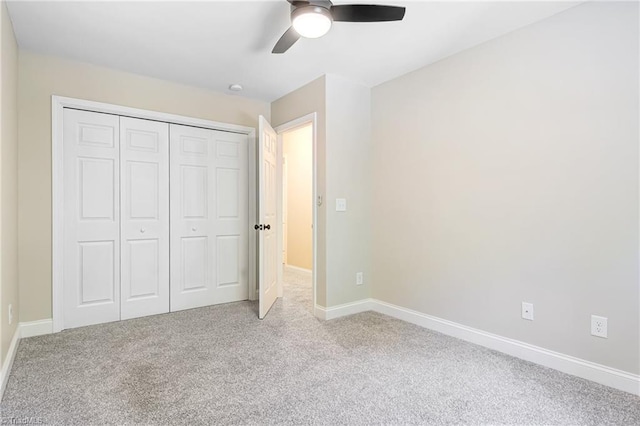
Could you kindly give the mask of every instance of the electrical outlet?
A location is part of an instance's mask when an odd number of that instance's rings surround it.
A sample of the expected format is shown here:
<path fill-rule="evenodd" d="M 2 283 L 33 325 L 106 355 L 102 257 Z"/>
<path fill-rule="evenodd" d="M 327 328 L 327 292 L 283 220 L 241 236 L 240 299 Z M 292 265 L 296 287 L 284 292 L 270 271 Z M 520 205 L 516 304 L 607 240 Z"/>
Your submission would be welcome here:
<path fill-rule="evenodd" d="M 533 321 L 534 319 L 534 308 L 532 303 L 522 302 L 522 318 L 524 319 Z"/>
<path fill-rule="evenodd" d="M 607 338 L 608 328 L 608 318 L 599 316 L 593 315 L 591 317 L 591 334 L 598 337 Z"/>
<path fill-rule="evenodd" d="M 8 307 L 8 321 L 9 325 L 11 325 L 13 321 L 13 315 L 12 304 L 9 304 Z"/>
<path fill-rule="evenodd" d="M 356 285 L 363 285 L 363 272 L 359 272 L 357 273 L 356 274 Z"/>

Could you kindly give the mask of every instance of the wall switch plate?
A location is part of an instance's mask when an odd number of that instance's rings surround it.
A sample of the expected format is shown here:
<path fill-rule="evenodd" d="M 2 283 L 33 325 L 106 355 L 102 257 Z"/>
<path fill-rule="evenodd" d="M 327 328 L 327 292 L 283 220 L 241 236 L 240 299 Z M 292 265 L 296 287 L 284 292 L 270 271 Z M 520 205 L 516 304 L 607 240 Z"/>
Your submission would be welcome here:
<path fill-rule="evenodd" d="M 8 307 L 8 324 L 11 325 L 13 321 L 13 315 L 12 304 L 9 304 Z"/>
<path fill-rule="evenodd" d="M 356 285 L 363 285 L 363 272 L 359 272 L 357 273 L 356 274 Z"/>
<path fill-rule="evenodd" d="M 607 338 L 608 330 L 608 318 L 594 315 L 591 315 L 591 334 L 598 337 Z"/>
<path fill-rule="evenodd" d="M 347 203 L 346 199 L 342 198 L 338 198 L 337 200 L 336 198 L 336 211 L 341 212 L 347 211 Z"/>
<path fill-rule="evenodd" d="M 532 303 L 522 302 L 522 318 L 524 319 L 533 321 L 534 319 L 534 310 L 533 305 Z"/>

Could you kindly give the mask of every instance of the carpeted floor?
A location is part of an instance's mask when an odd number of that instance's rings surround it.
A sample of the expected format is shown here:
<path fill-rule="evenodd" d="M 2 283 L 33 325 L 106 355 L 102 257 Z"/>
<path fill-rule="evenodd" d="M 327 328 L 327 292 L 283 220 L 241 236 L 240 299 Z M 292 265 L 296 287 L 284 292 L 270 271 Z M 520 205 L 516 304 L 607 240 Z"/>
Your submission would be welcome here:
<path fill-rule="evenodd" d="M 48 423 L 69 425 L 128 424 L 188 425 L 207 424 L 386 424 L 495 424 L 640 425 L 640 398 L 520 360 L 375 313 L 365 313 L 323 323 L 312 317 L 310 275 L 291 271 L 286 274 L 285 298 L 278 300 L 265 320 L 256 319 L 255 303 L 242 302 L 65 331 L 61 333 L 21 340 L 2 404 L 2 424 Z"/>

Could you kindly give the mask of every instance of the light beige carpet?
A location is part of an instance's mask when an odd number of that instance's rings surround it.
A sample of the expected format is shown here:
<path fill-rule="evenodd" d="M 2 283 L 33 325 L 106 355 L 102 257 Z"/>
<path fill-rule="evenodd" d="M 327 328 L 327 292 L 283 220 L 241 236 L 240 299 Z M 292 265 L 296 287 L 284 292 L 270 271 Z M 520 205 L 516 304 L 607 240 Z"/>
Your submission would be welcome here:
<path fill-rule="evenodd" d="M 367 424 L 491 424 L 640 425 L 640 398 L 551 370 L 375 313 L 365 313 L 323 323 L 312 317 L 310 275 L 293 271 L 286 274 L 285 298 L 278 300 L 265 320 L 257 320 L 254 303 L 242 302 L 65 331 L 21 341 L 1 407 L 2 424 L 12 424 L 29 419 L 33 423 L 70 425 L 129 424 L 161 425 L 256 424 L 350 425 Z"/>

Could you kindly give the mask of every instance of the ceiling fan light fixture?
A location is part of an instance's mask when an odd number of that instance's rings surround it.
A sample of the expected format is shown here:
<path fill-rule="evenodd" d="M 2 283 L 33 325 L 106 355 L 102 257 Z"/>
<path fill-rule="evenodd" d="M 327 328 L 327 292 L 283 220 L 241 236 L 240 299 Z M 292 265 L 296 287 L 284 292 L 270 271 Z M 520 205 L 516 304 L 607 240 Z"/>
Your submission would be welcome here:
<path fill-rule="evenodd" d="M 317 6 L 307 6 L 295 9 L 292 13 L 292 26 L 299 35 L 306 38 L 318 38 L 326 34 L 332 26 L 332 19 L 330 11 L 325 8 Z"/>

